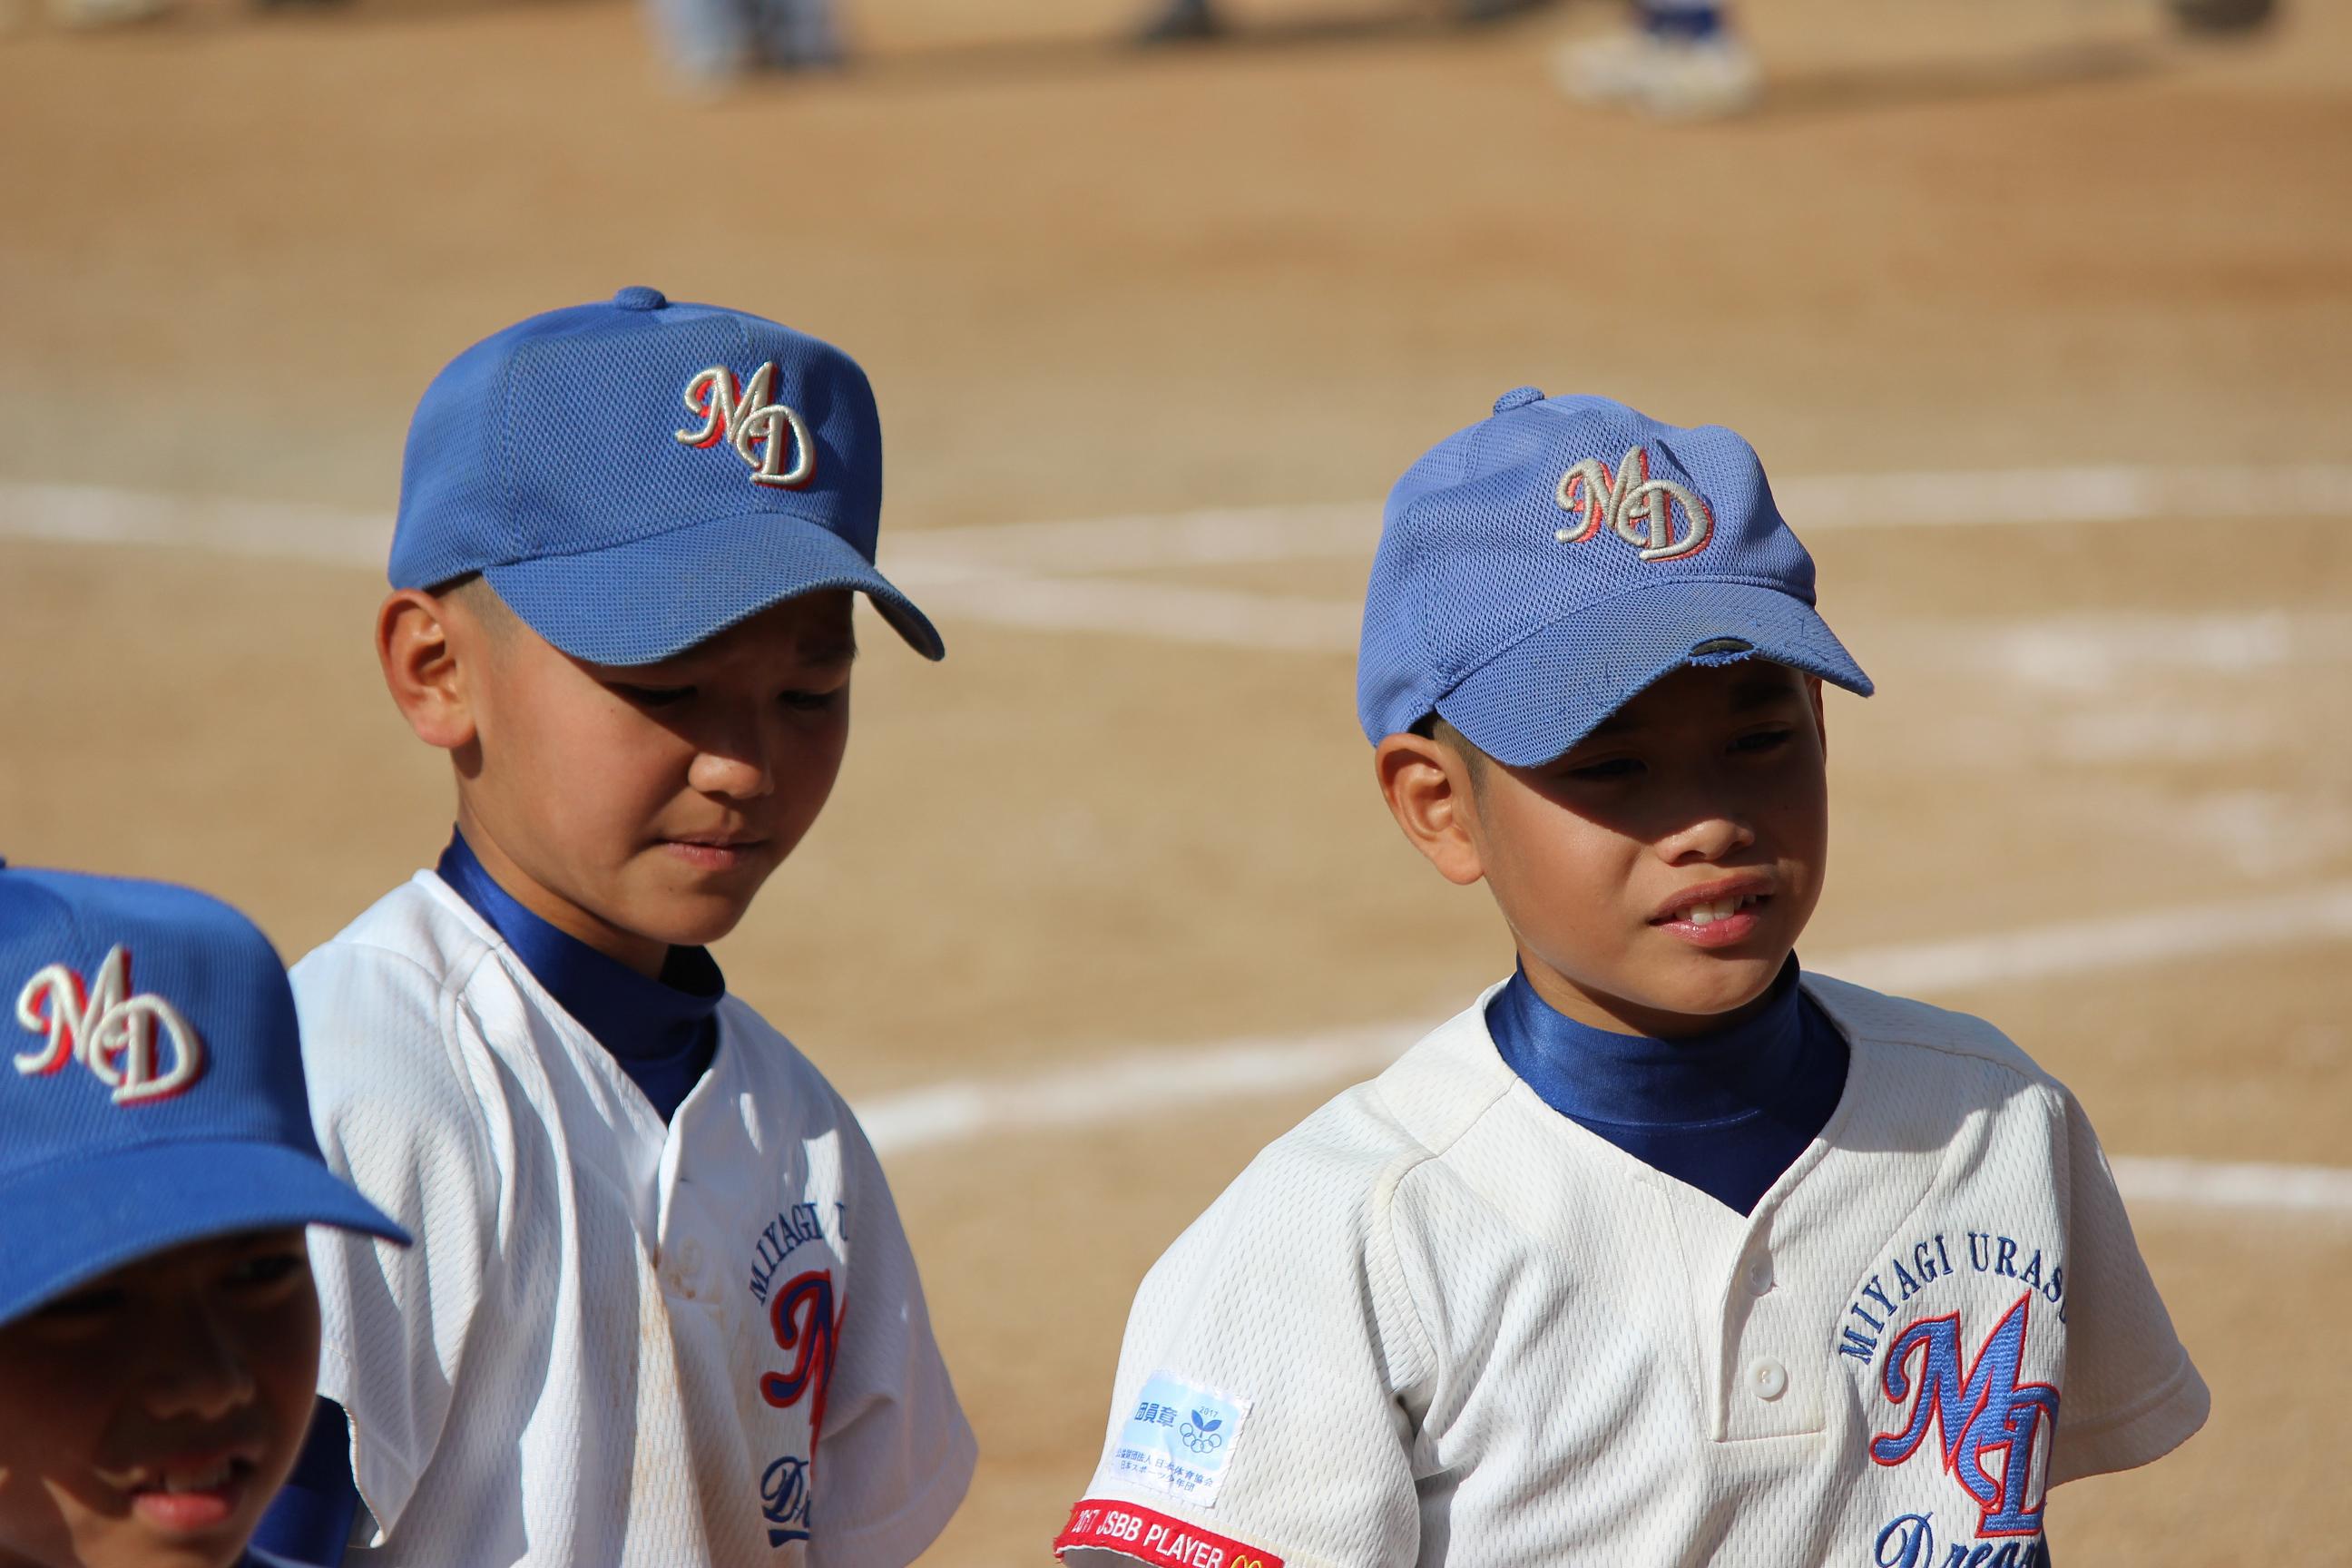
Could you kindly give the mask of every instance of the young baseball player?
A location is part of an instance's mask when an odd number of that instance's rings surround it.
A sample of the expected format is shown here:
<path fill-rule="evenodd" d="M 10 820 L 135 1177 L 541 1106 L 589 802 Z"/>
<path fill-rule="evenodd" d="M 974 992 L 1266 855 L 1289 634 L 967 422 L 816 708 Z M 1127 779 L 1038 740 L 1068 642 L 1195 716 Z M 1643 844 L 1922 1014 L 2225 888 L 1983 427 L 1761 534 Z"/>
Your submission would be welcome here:
<path fill-rule="evenodd" d="M 2157 1458 L 2199 1428 L 2209 1400 L 2151 1283 L 2096 1140 L 2077 1101 L 1989 1024 L 1801 971 L 1792 952 L 1821 893 L 1828 839 L 1822 683 L 1867 695 L 1871 684 L 1814 611 L 1812 562 L 1780 516 L 1754 452 L 1730 430 L 1664 426 L 1612 401 L 1519 389 L 1417 462 L 1392 492 L 1366 600 L 1358 698 L 1381 792 L 1407 838 L 1450 883 L 1486 882 L 1517 948 L 1517 970 L 1370 1082 L 1347 1092 L 1267 1148 L 1151 1269 L 1129 1318 L 1102 1461 L 1057 1544 L 1074 1564 L 1100 1552 L 1182 1567 L 1591 1564 L 2020 1568 L 2042 1563 L 2048 1488 Z"/>
<path fill-rule="evenodd" d="M 281 963 L 262 933 L 227 906 L 182 887 L 0 866 L 0 981 L 17 1026 L 12 1072 L 0 1073 L 0 1564 L 21 1568 L 260 1568 L 246 1542 L 296 1456 L 310 1415 L 320 1328 L 302 1226 L 327 1226 L 399 1243 L 403 1233 L 324 1166 L 309 1120 L 292 1001 Z"/>
<path fill-rule="evenodd" d="M 943 651 L 930 622 L 874 567 L 882 473 L 878 415 L 865 374 L 840 351 L 769 321 L 639 289 L 522 321 L 461 353 L 425 391 L 411 430 L 377 648 L 394 700 L 416 734 L 455 763 L 458 829 L 443 856 L 296 966 L 316 1125 L 329 1160 L 417 1235 L 413 1251 L 336 1243 L 316 1260 L 326 1329 L 312 1460 L 264 1545 L 332 1559 L 356 1489 L 373 1563 L 900 1568 L 933 1540 L 961 1500 L 975 1460 L 887 1183 L 853 1115 L 812 1064 L 727 989 L 705 946 L 728 932 L 826 803 L 848 735 L 853 593 L 929 658 Z"/>

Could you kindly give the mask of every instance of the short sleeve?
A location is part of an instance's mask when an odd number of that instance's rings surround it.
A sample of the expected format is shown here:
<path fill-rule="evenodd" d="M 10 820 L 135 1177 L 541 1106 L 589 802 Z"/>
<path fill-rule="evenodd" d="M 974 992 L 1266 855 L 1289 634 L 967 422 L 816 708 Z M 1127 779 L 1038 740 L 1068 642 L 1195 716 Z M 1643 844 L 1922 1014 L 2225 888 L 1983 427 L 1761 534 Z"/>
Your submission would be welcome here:
<path fill-rule="evenodd" d="M 292 973 L 315 1130 L 326 1161 L 415 1238 L 407 1249 L 343 1231 L 312 1228 L 309 1242 L 323 1320 L 319 1393 L 344 1406 L 352 1426 L 352 1473 L 367 1507 L 390 1538 L 440 1439 L 468 1340 L 496 1255 L 497 1178 L 480 1113 L 447 1042 L 454 1002 L 420 965 L 380 950 L 338 943 L 310 954 Z"/>
<path fill-rule="evenodd" d="M 2067 1342 L 2063 1400 L 2052 1461 L 2051 1484 L 2146 1465 L 2179 1446 L 2202 1426 L 2210 1411 L 2210 1393 L 2178 1336 L 2139 1249 L 2105 1153 L 2081 1106 L 2066 1094 L 2064 1128 L 2071 1260 L 2064 1292 Z"/>
<path fill-rule="evenodd" d="M 1191 1566 L 1212 1561 L 1373 1568 L 1415 1562 L 1421 1524 L 1412 1461 L 1415 1422 L 1408 1408 L 1432 1359 L 1386 1230 L 1395 1181 L 1411 1163 L 1318 1145 L 1314 1120 L 1263 1153 L 1152 1268 L 1139 1289 L 1125 1334 L 1101 1461 L 1055 1549 L 1073 1568 L 1122 1559 Z"/>
<path fill-rule="evenodd" d="M 820 1441 L 816 1505 L 823 1512 L 810 1548 L 812 1568 L 904 1568 L 937 1538 L 964 1497 L 976 1464 L 976 1447 L 932 1332 L 920 1279 L 883 1172 L 866 1139 L 845 1108 L 841 1111 L 849 1204 L 852 1268 Z"/>

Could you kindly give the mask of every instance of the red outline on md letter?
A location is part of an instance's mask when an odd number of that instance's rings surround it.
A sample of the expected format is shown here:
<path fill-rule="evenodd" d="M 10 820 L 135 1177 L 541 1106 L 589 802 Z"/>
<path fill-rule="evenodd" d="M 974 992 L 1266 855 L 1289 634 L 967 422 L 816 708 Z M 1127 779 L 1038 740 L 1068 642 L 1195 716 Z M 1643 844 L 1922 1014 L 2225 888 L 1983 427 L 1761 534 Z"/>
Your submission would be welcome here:
<path fill-rule="evenodd" d="M 1067 1526 L 1053 1545 L 1057 1560 L 1069 1548 L 1102 1549 L 1169 1568 L 1284 1568 L 1281 1557 L 1138 1505 L 1112 1500 L 1085 1499 L 1075 1505 Z"/>

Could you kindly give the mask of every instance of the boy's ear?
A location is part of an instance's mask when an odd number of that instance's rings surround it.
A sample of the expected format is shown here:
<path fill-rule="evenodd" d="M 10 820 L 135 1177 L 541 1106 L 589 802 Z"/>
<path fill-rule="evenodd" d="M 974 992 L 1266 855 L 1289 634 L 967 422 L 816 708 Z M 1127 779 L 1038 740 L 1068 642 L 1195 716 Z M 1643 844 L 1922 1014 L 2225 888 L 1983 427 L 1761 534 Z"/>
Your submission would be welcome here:
<path fill-rule="evenodd" d="M 414 732 L 427 744 L 453 752 L 476 739 L 476 724 L 458 648 L 451 603 L 418 590 L 405 589 L 394 592 L 381 605 L 375 629 L 376 651 L 388 690 Z"/>
<path fill-rule="evenodd" d="M 1476 832 L 1476 801 L 1469 760 L 1438 741 L 1409 732 L 1389 735 L 1377 747 L 1374 757 L 1376 780 L 1392 816 L 1409 841 L 1451 882 L 1467 886 L 1483 878 L 1483 863 Z"/>

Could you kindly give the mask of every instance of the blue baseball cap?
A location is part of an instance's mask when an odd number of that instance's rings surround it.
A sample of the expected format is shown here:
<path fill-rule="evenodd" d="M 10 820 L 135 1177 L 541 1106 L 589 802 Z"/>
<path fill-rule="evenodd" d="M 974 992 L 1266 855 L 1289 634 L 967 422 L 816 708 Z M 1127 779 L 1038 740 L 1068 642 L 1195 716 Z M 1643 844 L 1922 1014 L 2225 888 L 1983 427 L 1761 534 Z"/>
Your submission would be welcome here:
<path fill-rule="evenodd" d="M 14 1035 L 11 1068 L 0 1068 L 0 1324 L 138 1258 L 195 1240 L 299 1225 L 331 1226 L 405 1244 L 406 1235 L 325 1165 L 310 1121 L 292 995 L 278 956 L 260 931 L 229 906 L 184 887 L 0 866 L 0 1001 L 11 1005 L 0 1026 Z"/>
<path fill-rule="evenodd" d="M 671 301 L 653 288 L 630 287 L 605 302 L 554 310 L 506 329 L 458 354 L 427 387 L 410 426 L 389 575 L 394 588 L 433 589 L 477 572 L 534 631 L 561 650 L 593 663 L 633 667 L 668 658 L 787 598 L 828 589 L 860 591 L 913 647 L 933 660 L 945 651 L 933 624 L 875 567 L 882 483 L 879 414 L 866 374 L 839 349 L 768 320 L 719 307 Z"/>
<path fill-rule="evenodd" d="M 1508 765 L 1531 765 L 1560 755 L 1647 686 L 1678 668 L 1763 658 L 1867 696 L 1874 686 L 1814 610 L 1814 563 L 1778 511 L 1755 450 L 1730 429 L 1664 425 L 1609 398 L 1546 395 L 1523 386 L 1496 400 L 1493 416 L 1448 437 L 1416 462 L 1391 490 L 1367 594 L 1359 668 L 1359 719 L 1374 744 L 1437 713 L 1482 751 Z"/>

